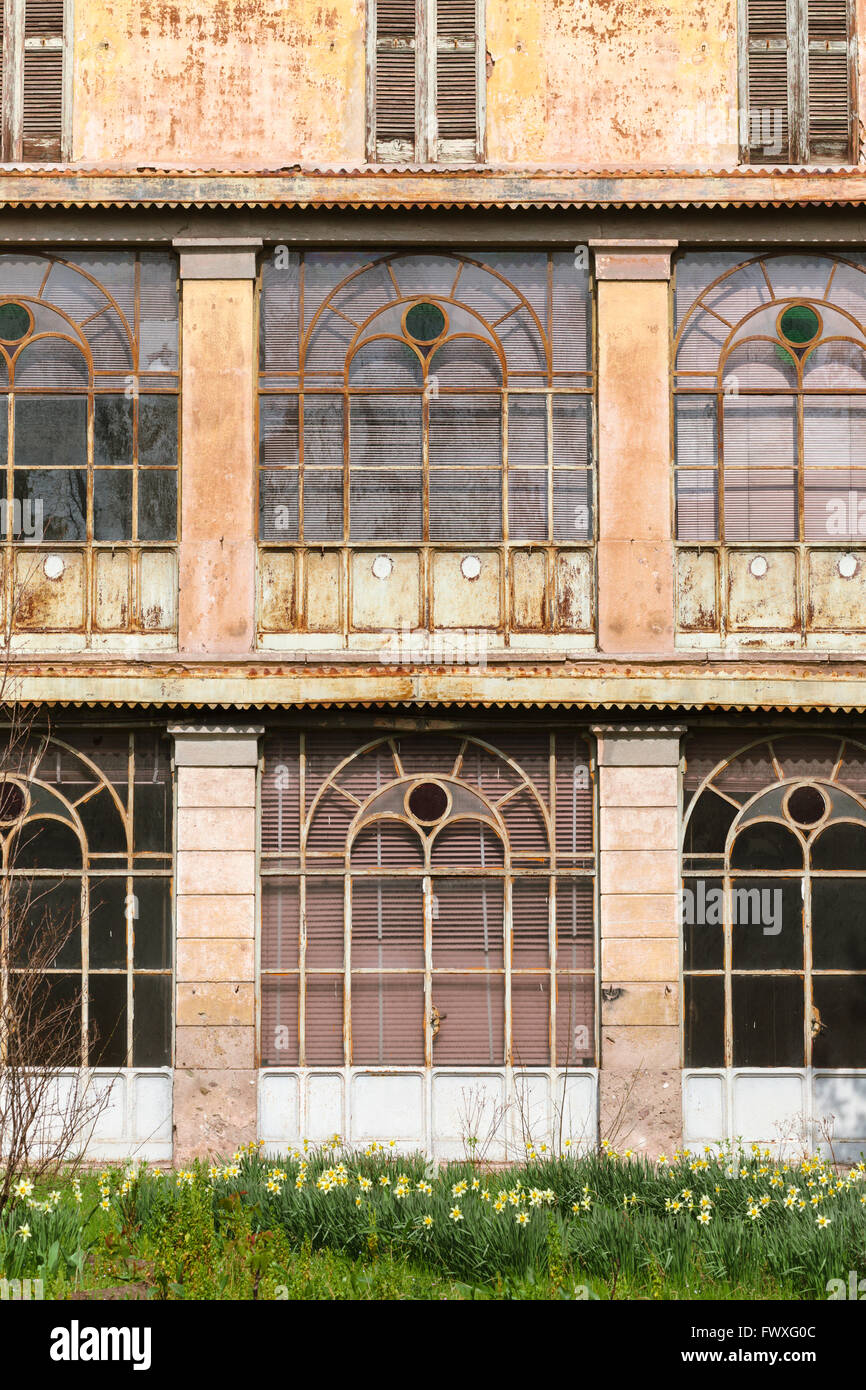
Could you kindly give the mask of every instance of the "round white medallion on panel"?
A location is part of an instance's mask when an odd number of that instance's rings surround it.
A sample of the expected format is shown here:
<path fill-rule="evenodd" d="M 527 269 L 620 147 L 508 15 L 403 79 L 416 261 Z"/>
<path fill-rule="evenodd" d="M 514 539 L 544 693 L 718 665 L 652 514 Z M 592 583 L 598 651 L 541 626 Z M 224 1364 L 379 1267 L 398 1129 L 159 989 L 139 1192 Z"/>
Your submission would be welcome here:
<path fill-rule="evenodd" d="M 857 558 L 852 554 L 847 554 L 840 557 L 838 564 L 838 571 L 840 576 L 847 579 L 853 577 L 857 571 L 858 565 Z"/>
<path fill-rule="evenodd" d="M 479 577 L 481 570 L 481 562 L 478 556 L 474 555 L 465 555 L 461 562 L 461 571 L 464 577 L 468 580 L 474 580 Z"/>
<path fill-rule="evenodd" d="M 62 557 L 58 555 L 47 555 L 44 561 L 43 568 L 45 576 L 51 580 L 57 580 L 62 576 L 65 567 Z"/>
<path fill-rule="evenodd" d="M 765 576 L 768 570 L 768 561 L 763 555 L 753 557 L 749 567 L 752 575 L 757 578 L 761 578 Z"/>
<path fill-rule="evenodd" d="M 375 578 L 382 580 L 387 580 L 390 576 L 393 570 L 393 561 L 389 555 L 381 554 L 375 557 L 372 566 L 372 572 Z"/>

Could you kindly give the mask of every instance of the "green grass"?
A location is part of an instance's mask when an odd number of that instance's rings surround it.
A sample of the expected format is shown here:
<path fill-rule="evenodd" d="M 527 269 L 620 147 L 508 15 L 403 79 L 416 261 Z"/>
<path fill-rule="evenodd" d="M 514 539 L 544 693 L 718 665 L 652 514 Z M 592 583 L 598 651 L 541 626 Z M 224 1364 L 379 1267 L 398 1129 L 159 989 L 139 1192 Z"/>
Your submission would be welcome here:
<path fill-rule="evenodd" d="M 57 1178 L 54 1188 L 18 1195 L 0 1216 L 0 1277 L 42 1278 L 47 1297 L 65 1299 L 75 1291 L 111 1291 L 111 1296 L 171 1299 L 533 1299 L 826 1299 L 828 1280 L 866 1269 L 866 1164 L 846 1175 L 816 1159 L 784 1163 L 742 1151 L 677 1156 L 666 1166 L 602 1151 L 578 1157 L 530 1154 L 523 1163 L 498 1171 L 462 1161 L 429 1173 L 423 1156 L 402 1156 L 378 1144 L 360 1153 L 327 1146 L 273 1160 L 247 1150 L 227 1162 L 167 1174 L 141 1167 Z"/>

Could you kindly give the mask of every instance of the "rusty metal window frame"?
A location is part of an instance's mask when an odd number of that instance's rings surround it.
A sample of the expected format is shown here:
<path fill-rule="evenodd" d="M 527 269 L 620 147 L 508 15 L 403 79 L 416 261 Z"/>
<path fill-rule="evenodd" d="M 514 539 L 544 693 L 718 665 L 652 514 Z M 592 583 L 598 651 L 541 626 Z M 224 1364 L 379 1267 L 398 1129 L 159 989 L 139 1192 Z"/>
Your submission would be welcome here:
<path fill-rule="evenodd" d="M 848 551 L 858 536 L 807 535 L 805 417 L 807 403 L 836 396 L 859 399 L 866 411 L 866 377 L 862 388 L 851 385 L 809 387 L 804 380 L 811 356 L 820 350 L 840 341 L 866 354 L 866 327 L 832 291 L 839 270 L 862 277 L 863 301 L 866 305 L 866 265 L 847 255 L 796 250 L 741 257 L 738 253 L 706 253 L 731 262 L 724 271 L 693 292 L 688 288 L 681 312 L 678 306 L 678 278 L 691 254 L 687 252 L 676 260 L 672 277 L 671 438 L 672 453 L 671 506 L 673 533 L 678 549 L 712 551 L 716 557 L 716 593 L 727 594 L 727 556 L 731 551 L 770 550 L 796 551 L 800 589 L 806 585 L 808 553 L 813 549 Z M 795 535 L 731 540 L 725 533 L 725 412 L 738 411 L 740 419 L 748 410 L 750 401 L 791 399 L 795 410 L 795 456 L 783 463 L 768 462 L 757 465 L 761 473 L 793 474 L 796 491 Z M 741 348 L 754 341 L 765 342 L 778 353 L 785 353 L 797 376 L 793 387 L 742 385 L 731 365 L 732 356 Z M 689 399 L 711 401 L 714 420 L 714 454 L 684 464 L 677 429 L 679 405 Z M 777 324 L 788 307 L 814 309 L 822 325 L 817 336 L 801 349 L 781 335 L 743 336 L 744 325 L 772 308 Z M 678 489 L 683 480 L 713 474 L 715 505 L 713 535 L 685 534 L 681 518 Z M 822 292 L 777 293 L 772 282 L 773 261 L 789 261 L 792 256 L 812 260 L 812 270 L 823 280 Z M 700 369 L 682 366 L 688 335 L 700 330 L 702 318 L 717 337 Z M 752 271 L 760 280 L 762 299 L 740 315 L 725 315 L 724 295 L 752 295 L 757 290 L 735 281 Z M 844 475 L 860 465 L 809 462 L 809 470 L 840 474 L 839 492 L 850 493 Z M 850 336 L 824 332 L 823 317 L 828 313 L 850 323 Z M 803 593 L 799 605 L 801 637 L 805 638 L 808 606 Z M 722 601 L 720 620 L 723 635 L 726 627 L 726 604 Z M 756 465 L 736 470 L 745 477 Z"/>
<path fill-rule="evenodd" d="M 141 850 L 136 843 L 136 790 L 149 766 L 140 731 L 121 731 L 126 743 L 124 778 L 112 778 L 100 765 L 98 747 L 101 737 L 68 729 L 61 735 L 34 732 L 27 742 L 13 745 L 13 755 L 2 773 L 4 791 L 16 786 L 25 799 L 25 809 L 13 820 L 0 823 L 0 1001 L 5 1006 L 11 975 L 27 973 L 10 960 L 9 937 L 10 895 L 17 880 L 26 886 L 33 881 L 80 882 L 81 967 L 54 967 L 44 974 L 74 980 L 81 989 L 81 1066 L 166 1067 L 172 1064 L 173 1024 L 173 859 L 171 834 L 173 799 L 171 754 L 167 742 L 159 749 L 160 730 L 149 731 L 157 741 L 152 776 L 155 783 L 161 771 L 166 790 L 165 851 Z M 15 842 L 28 826 L 45 820 L 66 825 L 80 840 L 80 864 L 49 868 L 15 866 Z M 89 984 L 93 978 L 124 980 L 126 1025 L 121 1057 L 103 1063 L 97 1051 L 103 1039 L 91 1037 Z M 169 920 L 166 963 L 159 967 L 143 966 L 137 958 L 135 942 L 139 907 L 136 885 L 145 881 L 166 883 Z M 123 886 L 124 904 L 122 913 L 125 953 L 124 965 L 97 966 L 90 961 L 91 914 L 102 905 L 99 886 L 119 879 Z M 158 1059 L 141 1060 L 135 1024 L 135 992 L 137 983 L 144 980 L 167 982 L 167 1048 Z M 126 843 L 125 851 L 97 852 L 90 847 L 80 808 L 104 793 L 110 801 L 111 812 L 118 817 Z M 47 802 L 57 802 L 54 814 L 39 809 Z M 9 1044 L 0 1031 L 0 1052 Z M 87 743 L 87 752 L 77 745 Z"/>
<path fill-rule="evenodd" d="M 453 33 L 449 34 L 446 15 L 440 23 L 439 9 L 453 0 L 399 0 L 396 8 L 392 0 L 384 0 L 384 8 L 391 10 L 386 34 L 379 33 L 379 6 L 382 0 L 367 0 L 365 9 L 366 39 L 366 155 L 368 162 L 415 161 L 421 163 L 483 162 L 486 151 L 486 0 L 457 0 L 458 13 Z M 453 54 L 473 58 L 475 135 L 472 139 L 439 138 L 439 70 Z M 379 135 L 378 87 L 407 81 L 406 70 L 412 69 L 411 81 L 414 128 L 412 136 L 384 138 Z M 403 71 L 384 75 L 380 85 L 380 60 L 381 56 L 404 60 Z M 473 23 L 473 37 L 466 36 L 467 20 L 471 16 Z"/>
<path fill-rule="evenodd" d="M 558 550 L 584 549 L 594 555 L 597 537 L 596 338 L 594 283 L 590 271 L 581 269 L 572 253 L 534 249 L 521 252 L 424 252 L 410 248 L 395 252 L 333 253 L 336 278 L 324 294 L 317 284 L 314 311 L 306 307 L 306 269 L 310 253 L 280 246 L 262 259 L 259 277 L 259 408 L 256 415 L 257 481 L 260 549 L 294 549 L 298 575 L 307 550 L 340 552 L 343 593 L 350 593 L 350 556 L 358 550 L 407 549 L 421 553 L 426 584 L 421 628 L 432 627 L 432 552 L 483 545 L 502 554 L 505 583 L 510 584 L 509 556 L 516 550 L 542 552 L 546 557 L 545 630 L 556 630 L 555 565 Z M 461 394 L 488 398 L 499 405 L 499 460 L 495 466 L 482 465 L 500 478 L 500 530 L 497 539 L 467 531 L 438 539 L 430 536 L 430 485 L 431 481 L 430 446 L 431 400 L 456 399 Z M 351 487 L 364 471 L 351 457 L 352 402 L 373 399 L 377 394 L 418 399 L 421 411 L 421 456 L 411 464 L 420 470 L 422 525 L 415 537 L 383 535 L 371 540 L 352 536 Z M 467 312 L 460 295 L 460 279 L 465 271 L 487 275 L 514 303 L 492 322 L 472 308 L 479 329 L 474 334 L 447 330 L 427 356 L 404 333 L 406 345 L 417 354 L 424 380 L 417 387 L 389 386 L 387 360 L 382 363 L 382 386 L 352 386 L 350 379 L 351 364 L 374 338 L 373 321 L 384 313 L 430 301 Z M 318 397 L 342 402 L 342 524 L 340 536 L 304 536 L 304 482 L 306 475 L 326 472 L 326 465 L 309 466 L 305 457 L 305 402 Z M 539 471 L 536 463 L 513 467 L 509 461 L 509 405 L 534 400 L 544 402 L 546 498 L 546 534 L 542 540 L 514 536 L 509 507 L 509 480 Z M 431 386 L 436 352 L 461 338 L 470 338 L 495 354 L 500 374 L 499 385 Z M 279 469 L 297 477 L 297 538 L 264 539 L 261 526 L 262 480 Z M 296 402 L 297 465 L 269 464 L 262 424 L 264 403 L 282 397 Z M 585 365 L 577 367 L 571 349 L 556 331 L 556 276 L 567 272 L 586 276 L 572 287 L 583 303 L 586 322 Z M 545 262 L 544 308 L 539 314 L 522 287 L 484 259 L 504 254 Z M 381 272 L 388 277 L 392 296 L 359 321 L 340 309 L 339 297 L 364 275 Z M 453 263 L 454 275 L 447 291 L 399 285 L 400 262 L 426 257 Z M 350 337 L 338 373 L 309 368 L 308 356 L 330 314 Z M 509 366 L 508 349 L 496 334 L 502 324 L 507 330 L 517 314 L 523 316 L 534 337 L 533 349 L 543 364 L 537 371 Z M 556 441 L 557 406 L 571 399 L 586 402 L 585 451 L 578 458 Z M 279 277 L 288 273 L 274 262 L 278 254 L 294 257 L 298 282 L 291 302 L 298 322 L 268 306 L 269 295 L 278 296 Z M 565 534 L 557 518 L 557 481 L 562 488 L 569 481 L 582 488 L 586 506 L 573 505 L 573 534 Z M 295 344 L 297 369 L 273 368 L 267 358 L 277 330 Z M 342 275 L 337 268 L 342 257 L 357 254 L 359 263 Z M 343 635 L 351 630 L 344 603 Z M 304 627 L 307 615 L 300 611 L 297 626 Z M 399 474 L 409 466 L 403 463 L 394 470 Z"/>
<path fill-rule="evenodd" d="M 2 104 L 0 158 L 7 162 L 46 163 L 72 159 L 72 93 L 74 0 L 48 0 L 0 0 L 0 46 L 2 50 Z M 30 122 L 39 118 L 30 108 L 34 96 L 41 98 L 41 113 L 44 117 L 46 105 L 59 106 L 58 128 L 55 135 L 30 134 Z M 28 67 L 38 86 L 37 69 L 41 59 L 50 59 L 51 55 L 60 55 L 60 72 L 47 74 L 41 91 L 31 92 L 28 82 Z M 60 18 L 59 28 L 55 16 Z"/>
<path fill-rule="evenodd" d="M 29 251 L 0 253 L 0 311 L 7 305 L 20 306 L 30 318 L 30 328 L 18 339 L 0 341 L 0 408 L 6 416 L 7 445 L 4 496 L 6 530 L 0 537 L 5 553 L 5 610 L 13 626 L 32 627 L 25 619 L 28 586 L 33 585 L 37 566 L 46 554 L 85 553 L 85 631 L 89 638 L 96 629 L 94 618 L 97 553 L 128 553 L 130 592 L 136 599 L 128 604 L 127 632 L 157 631 L 141 601 L 142 553 L 177 551 L 180 519 L 180 300 L 178 273 L 173 276 L 173 305 L 177 310 L 176 320 L 144 315 L 142 304 L 144 263 L 176 267 L 176 257 L 169 252 L 106 248 L 104 252 L 70 252 L 64 255 Z M 85 535 L 79 539 L 43 538 L 33 542 L 23 532 L 15 537 L 15 401 L 28 398 L 77 398 L 86 401 L 86 458 L 80 468 L 86 472 Z M 66 344 L 81 357 L 87 384 L 17 384 L 16 371 L 30 347 L 48 340 Z M 139 450 L 139 429 L 142 399 L 169 398 L 176 401 L 177 432 L 173 464 L 141 464 Z M 131 479 L 131 536 L 127 539 L 97 539 L 94 534 L 94 483 L 114 473 Z M 130 399 L 132 408 L 131 456 L 128 462 L 96 462 L 94 419 L 97 399 Z M 177 514 L 173 534 L 159 540 L 139 537 L 139 483 L 143 476 L 173 475 Z M 131 270 L 132 290 L 125 310 L 109 286 L 88 268 L 89 261 L 99 265 L 100 255 L 107 260 L 123 258 Z M 145 321 L 177 324 L 176 343 L 169 343 L 169 363 L 145 361 L 141 332 Z M 69 305 L 70 285 L 52 286 L 55 272 L 81 278 L 81 303 L 76 314 Z M 116 335 L 116 346 L 96 351 L 91 335 L 107 322 Z M 50 455 L 40 465 L 27 464 L 30 472 L 55 470 Z M 3 284 L 6 262 L 11 266 L 11 284 Z"/>
<path fill-rule="evenodd" d="M 548 797 L 514 757 L 497 747 L 495 730 L 450 731 L 455 760 L 447 772 L 434 759 L 430 771 L 403 768 L 400 741 L 409 737 L 409 730 L 359 739 L 353 753 L 334 752 L 333 765 L 308 798 L 308 727 L 294 733 L 296 752 L 291 755 L 277 732 L 266 737 L 263 765 L 263 823 L 260 838 L 260 876 L 262 895 L 276 891 L 277 927 L 267 928 L 263 903 L 259 967 L 259 1065 L 345 1066 L 493 1066 L 581 1068 L 597 1065 L 597 787 L 594 755 L 588 738 L 581 730 L 552 730 L 545 736 Z M 423 965 L 410 968 L 357 967 L 352 963 L 353 888 L 385 882 L 420 886 L 423 899 Z M 363 979 L 376 981 L 381 996 L 389 978 L 399 981 L 413 978 L 423 985 L 423 1059 L 354 1060 L 352 1032 L 352 982 Z M 502 889 L 502 934 L 490 949 L 502 952 L 502 965 L 474 968 L 434 964 L 434 944 L 439 904 L 435 884 L 468 880 Z M 445 1021 L 436 1007 L 437 982 L 469 976 L 502 981 L 504 1030 L 500 1060 L 435 1061 L 434 1041 Z M 442 822 L 431 828 L 413 817 L 408 803 L 412 788 L 431 781 L 451 790 L 465 785 L 485 806 L 484 830 L 500 838 L 504 857 L 498 866 L 433 862 L 436 833 L 464 818 L 449 808 Z M 330 883 L 343 904 L 336 925 L 343 946 L 340 965 L 308 966 L 307 892 L 310 883 Z M 342 988 L 340 1057 L 329 1061 L 308 1061 L 306 1045 L 312 982 L 340 978 Z M 547 885 L 545 964 L 530 967 L 514 963 L 513 893 L 531 882 Z M 577 819 L 572 826 L 572 853 L 563 852 L 557 813 L 558 771 L 579 764 L 566 762 L 568 740 L 586 756 L 589 848 L 578 849 Z M 549 988 L 547 1058 L 522 1061 L 514 1042 L 513 1009 L 514 986 L 539 979 Z M 423 837 L 423 862 L 417 865 L 386 864 L 364 865 L 353 861 L 353 847 L 364 833 L 384 821 Z M 284 981 L 296 990 L 297 1044 L 295 1059 L 282 1057 L 262 1037 L 266 992 Z M 588 934 L 573 924 L 573 952 L 590 952 L 589 965 L 564 965 L 560 959 L 562 926 L 557 913 L 557 888 L 585 884 L 592 924 Z M 509 801 L 527 796 L 544 825 L 549 852 L 530 861 L 516 853 L 504 818 Z M 308 847 L 318 812 L 330 794 L 345 798 L 355 810 L 344 844 L 328 852 Z M 569 1006 L 583 1010 L 581 1021 L 591 1035 L 585 1048 L 562 1053 L 563 1018 L 558 1020 L 557 1003 L 563 987 L 585 981 L 592 996 Z M 391 763 L 393 775 L 362 800 L 338 784 L 356 761 L 378 750 Z M 463 761 L 476 751 L 501 761 L 509 776 L 498 799 L 481 791 L 469 774 L 461 784 Z M 297 903 L 297 946 L 292 965 L 284 961 L 283 914 L 295 921 L 286 888 Z M 399 797 L 406 811 L 388 810 L 377 817 L 372 802 Z M 281 795 L 297 775 L 297 789 L 285 805 Z M 575 1014 L 571 1012 L 567 1023 L 569 1039 L 575 1036 Z M 562 739 L 562 769 L 558 767 L 557 739 Z"/>
<path fill-rule="evenodd" d="M 687 787 L 688 800 L 683 819 L 682 889 L 690 892 L 690 885 L 708 879 L 722 882 L 724 894 L 723 931 L 724 962 L 721 968 L 696 968 L 683 963 L 683 1065 L 718 1066 L 750 1065 L 734 1058 L 733 981 L 774 977 L 802 982 L 803 1057 L 791 1066 L 813 1066 L 813 1042 L 823 1025 L 813 1001 L 813 980 L 830 978 L 861 979 L 866 1001 L 866 969 L 816 967 L 812 959 L 812 882 L 817 879 L 866 879 L 866 868 L 853 865 L 840 869 L 815 868 L 811 863 L 811 837 L 834 825 L 855 824 L 866 831 L 866 779 L 862 776 L 866 758 L 866 744 L 844 735 L 803 735 L 803 762 L 822 756 L 827 768 L 822 777 L 791 770 L 795 757 L 780 746 L 793 743 L 798 736 L 787 731 L 774 738 L 765 735 L 745 742 L 735 735 L 704 736 L 694 735 L 691 746 L 704 761 L 716 764 L 692 789 Z M 783 884 L 802 884 L 802 966 L 794 968 L 777 966 L 736 968 L 733 961 L 732 894 L 739 882 L 758 878 Z M 695 1064 L 690 1062 L 686 988 L 691 979 L 715 979 L 724 982 L 724 1029 L 723 1056 Z M 802 868 L 777 869 L 730 866 L 731 853 L 738 834 L 750 825 L 779 825 L 798 839 L 802 853 Z M 723 852 L 686 852 L 689 824 L 703 796 L 708 792 L 729 804 L 735 814 L 727 834 Z M 814 828 L 803 827 L 787 811 L 788 795 L 799 787 L 826 789 L 839 787 L 856 810 L 846 815 L 831 807 Z M 762 786 L 741 784 L 738 796 L 724 783 L 727 772 L 745 755 L 767 759 L 771 777 Z M 761 811 L 761 802 L 776 788 L 782 789 L 782 809 L 776 813 Z M 848 754 L 858 770 L 856 789 L 844 781 Z M 816 756 L 816 745 L 825 745 L 825 753 Z M 731 750 L 720 757 L 725 741 Z M 691 749 L 686 745 L 686 768 Z"/>

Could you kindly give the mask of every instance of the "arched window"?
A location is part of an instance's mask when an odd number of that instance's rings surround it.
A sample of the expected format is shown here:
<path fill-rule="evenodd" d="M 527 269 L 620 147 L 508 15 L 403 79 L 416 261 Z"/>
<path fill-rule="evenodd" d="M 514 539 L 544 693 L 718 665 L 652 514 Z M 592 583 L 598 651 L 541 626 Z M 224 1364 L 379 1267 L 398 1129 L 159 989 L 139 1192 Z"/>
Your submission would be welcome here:
<path fill-rule="evenodd" d="M 58 943 L 56 956 L 45 972 L 46 985 L 39 1007 L 79 1010 L 80 1034 L 68 1057 L 68 1065 L 158 1067 L 171 1063 L 172 975 L 172 861 L 170 752 L 164 739 L 154 732 L 79 732 L 9 741 L 0 784 L 0 830 L 2 911 L 0 915 L 0 989 L 4 1003 L 14 998 L 34 941 Z M 41 944 L 36 958 L 45 963 L 46 951 Z M 0 1046 L 9 1044 L 0 1029 Z"/>
<path fill-rule="evenodd" d="M 266 746 L 263 793 L 261 1062 L 267 1066 L 536 1066 L 578 1067 L 595 1064 L 593 796 L 587 745 L 571 732 L 557 731 L 534 736 L 400 733 L 375 737 L 313 730 L 271 735 Z"/>
<path fill-rule="evenodd" d="M 861 258 L 778 254 L 747 260 L 734 254 L 711 253 L 684 257 L 676 269 L 675 412 L 676 534 L 679 541 L 733 544 L 758 542 L 845 543 L 866 535 L 866 263 Z"/>
<path fill-rule="evenodd" d="M 512 624 L 583 630 L 591 619 L 571 615 L 569 594 L 580 588 L 583 562 L 569 547 L 590 547 L 594 537 L 591 309 L 588 273 L 575 265 L 574 255 L 537 253 L 431 254 L 299 253 L 279 246 L 263 265 L 260 303 L 259 538 L 265 547 L 297 545 L 298 559 L 282 566 L 273 551 L 265 551 L 265 572 L 293 591 L 282 600 L 282 627 L 381 627 L 353 613 L 345 575 L 351 552 L 386 545 L 428 555 L 418 572 L 424 599 L 411 627 L 435 625 L 431 550 L 488 544 L 507 589 L 510 548 L 520 547 L 516 585 L 538 582 L 537 598 L 516 601 Z M 318 577 L 306 595 L 298 594 L 302 547 L 315 548 Z"/>
<path fill-rule="evenodd" d="M 866 1067 L 866 746 L 841 737 L 781 735 L 742 747 L 742 736 L 695 737 L 688 748 L 682 915 L 685 1004 L 685 1063 L 687 1067 L 825 1068 Z"/>
<path fill-rule="evenodd" d="M 164 631 L 174 627 L 173 557 L 165 552 L 177 537 L 178 391 L 178 298 L 175 260 L 159 252 L 93 252 L 62 257 L 25 253 L 0 255 L 0 453 L 6 472 L 0 526 L 6 557 L 6 597 L 16 628 L 76 632 L 91 640 L 98 633 Z"/>

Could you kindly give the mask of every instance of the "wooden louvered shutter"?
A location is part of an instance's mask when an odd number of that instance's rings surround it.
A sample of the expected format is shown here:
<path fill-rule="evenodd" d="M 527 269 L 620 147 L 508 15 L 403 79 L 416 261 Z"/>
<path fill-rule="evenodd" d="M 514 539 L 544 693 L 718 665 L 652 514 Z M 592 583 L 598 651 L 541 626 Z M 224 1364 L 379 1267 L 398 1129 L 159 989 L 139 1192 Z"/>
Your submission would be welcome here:
<path fill-rule="evenodd" d="M 808 159 L 813 162 L 825 158 L 835 162 L 857 159 L 852 150 L 852 26 L 849 11 L 849 0 L 808 0 L 807 23 Z"/>
<path fill-rule="evenodd" d="M 22 159 L 55 160 L 61 158 L 62 132 L 64 38 L 64 0 L 26 0 L 24 34 L 22 123 L 21 128 L 21 155 Z"/>
<path fill-rule="evenodd" d="M 2 65 L 3 159 L 11 161 L 57 161 L 64 155 L 65 49 L 64 18 L 65 0 L 5 0 L 2 39 Z"/>
<path fill-rule="evenodd" d="M 481 66 L 482 50 L 479 0 L 435 0 L 435 85 L 436 145 L 434 157 L 439 160 L 474 160 L 481 157 L 482 127 L 480 116 L 480 96 L 484 89 Z"/>
<path fill-rule="evenodd" d="M 745 163 L 789 163 L 792 159 L 791 89 L 797 69 L 792 48 L 788 17 L 788 0 L 743 0 L 746 12 L 746 40 L 742 55 L 744 70 L 741 86 L 743 98 L 741 141 Z"/>
<path fill-rule="evenodd" d="M 368 157 L 383 160 L 415 159 L 419 133 L 418 125 L 421 106 L 419 99 L 420 76 L 423 72 L 421 29 L 417 22 L 417 14 L 422 5 L 414 0 L 372 0 L 369 6 L 368 67 Z"/>

